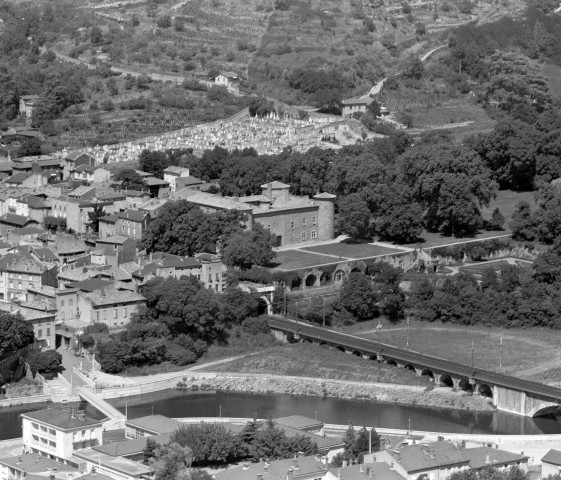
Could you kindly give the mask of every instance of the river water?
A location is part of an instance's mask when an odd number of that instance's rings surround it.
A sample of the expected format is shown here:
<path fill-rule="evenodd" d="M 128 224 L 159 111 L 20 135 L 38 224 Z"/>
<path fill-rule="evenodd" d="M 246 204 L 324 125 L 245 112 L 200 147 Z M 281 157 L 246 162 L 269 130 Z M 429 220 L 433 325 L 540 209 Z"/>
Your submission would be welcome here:
<path fill-rule="evenodd" d="M 279 417 L 296 414 L 304 415 L 327 423 L 364 425 L 377 427 L 407 429 L 410 421 L 411 430 L 460 433 L 519 434 L 546 434 L 561 433 L 561 419 L 554 417 L 529 418 L 500 412 L 473 412 L 412 406 L 406 406 L 379 402 L 271 394 L 252 394 L 216 392 L 192 392 L 169 390 L 109 402 L 132 418 L 153 414 L 160 414 L 170 417 L 217 417 L 221 414 L 225 417 Z M 46 408 L 45 404 L 0 409 L 0 440 L 21 436 L 21 413 Z M 89 415 L 100 418 L 101 414 L 88 404 L 82 404 Z"/>

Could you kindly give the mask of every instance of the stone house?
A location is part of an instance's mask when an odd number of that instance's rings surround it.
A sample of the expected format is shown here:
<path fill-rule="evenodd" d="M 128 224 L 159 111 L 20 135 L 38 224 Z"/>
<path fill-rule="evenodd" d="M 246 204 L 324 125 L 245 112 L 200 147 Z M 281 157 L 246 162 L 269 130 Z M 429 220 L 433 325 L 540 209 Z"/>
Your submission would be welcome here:
<path fill-rule="evenodd" d="M 34 108 L 40 99 L 39 95 L 25 95 L 20 97 L 19 102 L 19 113 L 29 119 L 32 117 L 33 112 Z"/>

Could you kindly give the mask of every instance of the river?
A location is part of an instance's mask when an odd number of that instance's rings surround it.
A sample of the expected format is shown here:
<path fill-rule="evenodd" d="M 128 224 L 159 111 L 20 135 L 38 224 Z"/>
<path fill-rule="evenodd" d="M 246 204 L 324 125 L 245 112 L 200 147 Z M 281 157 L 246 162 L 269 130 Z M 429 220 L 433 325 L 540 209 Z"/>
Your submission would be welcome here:
<path fill-rule="evenodd" d="M 501 412 L 473 412 L 391 404 L 379 402 L 271 394 L 254 394 L 215 392 L 190 392 L 170 390 L 150 394 L 109 401 L 131 419 L 155 413 L 171 417 L 208 417 L 221 415 L 227 417 L 279 417 L 296 414 L 317 418 L 325 423 L 365 425 L 377 427 L 407 429 L 410 421 L 411 430 L 460 433 L 519 434 L 546 434 L 561 433 L 561 422 L 559 418 L 550 417 L 528 418 Z M 43 405 L 27 406 L 0 409 L 0 440 L 21 436 L 21 413 L 46 407 Z M 88 414 L 100 418 L 100 414 L 90 406 L 86 406 Z"/>

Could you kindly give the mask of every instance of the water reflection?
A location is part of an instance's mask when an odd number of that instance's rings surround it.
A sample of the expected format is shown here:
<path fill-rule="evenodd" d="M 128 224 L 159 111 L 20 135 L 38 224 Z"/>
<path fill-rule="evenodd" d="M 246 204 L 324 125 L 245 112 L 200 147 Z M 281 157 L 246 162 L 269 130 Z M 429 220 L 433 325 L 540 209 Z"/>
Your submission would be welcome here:
<path fill-rule="evenodd" d="M 527 418 L 502 412 L 472 412 L 412 406 L 404 406 L 386 403 L 283 395 L 260 395 L 236 393 L 186 392 L 172 390 L 150 394 L 109 401 L 123 412 L 127 411 L 129 419 L 152 414 L 160 414 L 172 417 L 196 417 L 219 416 L 220 410 L 225 417 L 250 417 L 255 415 L 262 418 L 299 414 L 319 419 L 327 423 L 365 425 L 378 427 L 408 429 L 409 419 L 413 430 L 480 434 L 484 433 L 513 434 L 546 434 L 561 433 L 561 424 L 558 417 Z M 14 407 L 0 410 L 0 440 L 21 436 L 21 420 L 18 416 L 24 412 L 45 408 L 45 404 L 36 406 Z M 101 418 L 100 413 L 87 404 L 83 403 L 74 407 L 85 408 L 89 415 Z"/>

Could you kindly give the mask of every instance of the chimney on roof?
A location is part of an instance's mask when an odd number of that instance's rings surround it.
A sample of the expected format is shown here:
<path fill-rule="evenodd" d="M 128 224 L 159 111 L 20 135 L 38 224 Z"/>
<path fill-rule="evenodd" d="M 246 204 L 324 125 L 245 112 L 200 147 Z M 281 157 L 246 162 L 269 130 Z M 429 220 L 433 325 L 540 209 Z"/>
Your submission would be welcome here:
<path fill-rule="evenodd" d="M 72 408 L 71 413 L 71 418 L 74 419 L 75 419 L 75 410 L 76 409 Z"/>

